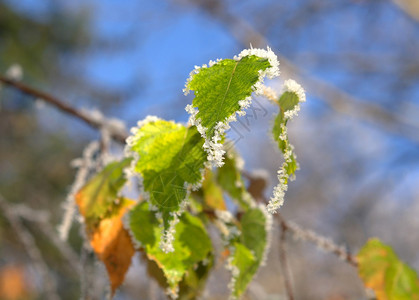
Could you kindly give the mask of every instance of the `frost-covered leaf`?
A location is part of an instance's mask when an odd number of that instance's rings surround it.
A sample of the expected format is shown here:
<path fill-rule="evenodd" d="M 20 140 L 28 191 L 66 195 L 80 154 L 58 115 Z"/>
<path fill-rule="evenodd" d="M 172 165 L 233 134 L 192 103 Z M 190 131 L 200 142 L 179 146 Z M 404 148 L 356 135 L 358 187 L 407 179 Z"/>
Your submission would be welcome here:
<path fill-rule="evenodd" d="M 247 191 L 241 174 L 242 168 L 242 160 L 235 151 L 230 150 L 227 154 L 225 158 L 225 162 L 223 166 L 218 169 L 217 176 L 217 181 L 220 186 L 229 194 L 231 198 L 238 202 L 242 209 L 246 210 L 251 206 L 253 201 L 251 196 Z"/>
<path fill-rule="evenodd" d="M 295 173 L 299 168 L 296 155 L 294 149 L 289 140 L 287 130 L 287 122 L 295 116 L 297 115 L 300 108 L 300 103 L 305 101 L 305 92 L 299 84 L 292 80 L 288 80 L 284 82 L 284 92 L 278 100 L 279 112 L 275 119 L 273 129 L 272 131 L 274 139 L 278 144 L 278 146 L 284 157 L 284 161 L 278 173 L 279 184 L 274 189 L 273 196 L 272 196 L 268 205 L 268 211 L 271 213 L 275 213 L 282 205 L 284 201 L 284 197 L 288 187 L 288 181 L 295 179 Z"/>
<path fill-rule="evenodd" d="M 211 241 L 201 221 L 197 218 L 186 212 L 179 218 L 179 222 L 176 224 L 173 245 L 174 249 L 174 253 L 165 253 L 160 249 L 159 244 L 162 234 L 160 222 L 156 217 L 154 213 L 149 210 L 147 202 L 142 202 L 135 207 L 131 212 L 129 218 L 129 225 L 133 238 L 140 243 L 149 259 L 155 261 L 163 271 L 168 283 L 170 294 L 175 295 L 178 291 L 178 285 L 188 270 L 209 256 L 212 249 Z"/>
<path fill-rule="evenodd" d="M 411 268 L 401 261 L 399 259 L 390 246 L 383 244 L 379 239 L 370 239 L 359 252 L 357 256 L 359 267 L 359 275 L 363 281 L 366 287 L 373 289 L 378 300 L 419 300 L 419 281 L 417 273 Z"/>
<path fill-rule="evenodd" d="M 123 185 L 125 184 L 126 180 L 124 176 L 124 168 L 130 164 L 131 159 L 127 158 L 119 162 L 113 162 L 109 164 L 100 172 L 90 179 L 86 185 L 80 189 L 75 198 L 80 212 L 84 217 L 87 229 L 94 226 L 103 218 L 114 212 L 119 205 L 117 201 L 119 192 Z"/>
<path fill-rule="evenodd" d="M 271 221 L 271 216 L 266 213 L 263 208 L 250 208 L 243 216 L 240 222 L 241 228 L 241 235 L 236 239 L 232 239 L 231 250 L 231 256 L 229 257 L 228 266 L 232 273 L 232 278 L 229 286 L 232 292 L 231 298 L 235 299 L 241 296 L 257 272 L 259 268 L 264 262 L 269 245 Z"/>
<path fill-rule="evenodd" d="M 131 159 L 125 159 L 120 162 L 113 162 L 108 165 L 88 182 L 76 195 L 76 201 L 79 207 L 79 211 L 84 218 L 86 233 L 91 246 L 99 259 L 105 264 L 111 285 L 111 291 L 113 295 L 116 290 L 122 283 L 126 273 L 131 263 L 131 259 L 134 253 L 134 249 L 129 234 L 123 227 L 121 219 L 129 207 L 133 205 L 134 201 L 118 196 L 119 192 L 126 180 L 123 173 L 123 169 L 130 164 Z"/>
<path fill-rule="evenodd" d="M 206 156 L 202 146 L 204 141 L 198 132 L 195 127 L 186 127 L 181 124 L 177 124 L 171 121 L 166 121 L 153 118 L 141 123 L 138 128 L 132 130 L 133 134 L 127 141 L 127 146 L 129 151 L 138 157 L 133 167 L 135 172 L 140 173 L 143 179 L 143 183 L 144 191 L 148 193 L 149 200 L 151 204 L 163 217 L 163 225 L 167 234 L 163 235 L 162 246 L 169 252 L 173 250 L 169 241 L 171 238 L 169 234 L 170 229 L 176 222 L 177 217 L 183 208 L 189 187 L 199 185 L 202 180 L 202 172 L 206 160 Z"/>
<path fill-rule="evenodd" d="M 187 105 L 186 110 L 191 114 L 190 123 L 197 126 L 198 130 L 206 140 L 204 146 L 208 154 L 208 160 L 213 162 L 217 166 L 223 165 L 223 153 L 221 142 L 224 132 L 229 128 L 228 124 L 236 119 L 236 113 L 241 114 L 245 114 L 244 109 L 250 105 L 252 92 L 261 93 L 260 88 L 265 75 L 272 77 L 279 75 L 277 56 L 268 48 L 268 50 L 256 49 L 244 50 L 239 56 L 234 59 L 226 59 L 215 62 L 210 62 L 210 65 L 195 69 L 188 80 L 185 91 L 193 90 L 195 95 L 192 105 Z"/>

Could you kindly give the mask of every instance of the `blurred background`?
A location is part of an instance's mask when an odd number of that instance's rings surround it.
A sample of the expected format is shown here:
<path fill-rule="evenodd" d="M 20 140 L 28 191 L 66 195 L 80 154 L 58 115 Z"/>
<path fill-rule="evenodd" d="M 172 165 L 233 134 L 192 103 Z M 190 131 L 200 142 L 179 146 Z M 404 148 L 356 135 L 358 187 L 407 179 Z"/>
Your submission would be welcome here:
<path fill-rule="evenodd" d="M 303 104 L 299 116 L 289 124 L 290 138 L 295 147 L 301 168 L 295 181 L 290 184 L 282 214 L 286 218 L 331 238 L 355 254 L 369 237 L 378 237 L 392 246 L 404 261 L 419 271 L 419 2 L 415 0 L 298 0 L 292 1 L 256 0 L 169 0 L 165 1 L 59 0 L 0 0 L 0 73 L 4 75 L 14 64 L 22 67 L 24 82 L 47 92 L 78 108 L 98 109 L 108 116 L 123 119 L 129 128 L 148 115 L 184 122 L 189 118 L 184 108 L 193 98 L 183 95 L 182 88 L 194 65 L 201 65 L 217 58 L 231 58 L 245 48 L 271 46 L 280 59 L 281 78 L 266 83 L 279 91 L 283 80 L 292 78 L 300 82 L 307 91 L 307 102 Z M 62 206 L 76 173 L 70 166 L 70 161 L 79 156 L 88 142 L 99 137 L 98 132 L 59 111 L 3 85 L 0 94 L 0 194 L 10 204 L 48 211 L 48 230 L 39 222 L 24 221 L 57 284 L 57 292 L 62 299 L 79 299 L 81 279 L 50 240 L 64 213 Z M 311 244 L 289 240 L 287 247 L 295 299 L 368 299 L 354 268 L 330 254 L 320 252 Z M 283 161 L 269 133 L 276 108 L 265 99 L 257 98 L 247 116 L 234 124 L 229 133 L 246 162 L 246 171 L 269 174 L 269 186 L 265 191 L 268 198 L 276 181 L 276 172 Z M 1 208 L 0 219 L 0 299 L 46 299 L 42 292 L 42 276 L 38 274 Z M 278 249 L 279 230 L 274 230 L 274 239 L 267 266 L 262 268 L 246 294 L 245 299 L 285 299 Z M 116 299 L 165 299 L 164 294 L 153 280 L 148 277 L 140 260 L 136 259 Z M 202 299 L 226 299 L 228 275 L 221 264 L 210 278 Z M 96 299 L 102 299 L 105 272 L 93 262 L 91 270 L 97 279 L 90 287 L 98 290 Z M 70 251 L 79 254 L 82 242 L 77 223 L 70 233 Z"/>

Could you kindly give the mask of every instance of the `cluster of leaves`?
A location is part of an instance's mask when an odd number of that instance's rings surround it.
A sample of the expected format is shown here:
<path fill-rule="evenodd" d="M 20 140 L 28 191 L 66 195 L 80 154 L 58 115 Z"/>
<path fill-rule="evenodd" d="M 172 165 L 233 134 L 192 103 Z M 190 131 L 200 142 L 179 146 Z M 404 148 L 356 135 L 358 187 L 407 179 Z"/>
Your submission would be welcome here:
<path fill-rule="evenodd" d="M 155 117 L 148 117 L 131 130 L 132 134 L 127 141 L 125 159 L 108 164 L 80 190 L 76 198 L 80 213 L 83 217 L 87 236 L 94 251 L 107 268 L 113 294 L 122 283 L 136 250 L 147 263 L 149 272 L 165 289 L 172 298 L 193 299 L 198 296 L 213 265 L 215 256 L 224 257 L 226 266 L 231 272 L 231 299 L 240 298 L 264 261 L 269 245 L 272 217 L 265 206 L 257 203 L 246 189 L 242 174 L 242 158 L 232 149 L 224 149 L 225 132 L 237 114 L 243 114 L 252 93 L 262 94 L 261 86 L 264 76 L 278 75 L 276 56 L 270 50 L 250 49 L 243 52 L 232 60 L 221 60 L 193 71 L 186 85 L 186 91 L 193 90 L 196 97 L 186 110 L 192 114 L 188 125 L 162 120 Z M 287 83 L 285 92 L 276 101 L 280 109 L 273 128 L 274 137 L 285 158 L 279 177 L 280 185 L 276 188 L 269 210 L 274 213 L 278 207 L 278 197 L 275 193 L 280 189 L 282 198 L 289 177 L 294 175 L 298 165 L 286 132 L 287 121 L 298 112 L 299 105 L 305 98 L 301 87 L 292 81 Z M 379 278 L 370 271 L 383 272 L 405 269 L 393 255 L 385 261 L 386 265 L 367 265 L 375 259 L 369 259 L 378 246 L 367 246 L 360 253 L 360 274 L 367 286 L 376 290 L 379 297 L 382 289 L 398 280 L 404 289 L 393 289 L 388 292 L 398 295 L 404 291 L 415 292 L 410 270 L 404 271 L 407 275 L 401 279 L 391 275 Z M 121 192 L 128 179 L 128 175 L 136 175 L 140 180 L 140 200 L 126 199 Z M 223 254 L 215 252 L 208 231 L 208 226 L 214 226 L 218 229 L 225 248 Z M 236 214 L 226 210 L 227 197 L 235 202 L 237 209 Z M 397 299 L 389 297 L 380 299 Z"/>

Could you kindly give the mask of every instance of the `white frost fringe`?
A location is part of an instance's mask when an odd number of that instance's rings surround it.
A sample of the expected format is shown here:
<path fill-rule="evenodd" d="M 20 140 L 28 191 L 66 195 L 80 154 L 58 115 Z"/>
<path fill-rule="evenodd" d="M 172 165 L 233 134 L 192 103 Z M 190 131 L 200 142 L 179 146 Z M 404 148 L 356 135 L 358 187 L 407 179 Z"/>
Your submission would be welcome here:
<path fill-rule="evenodd" d="M 288 174 L 286 169 L 288 164 L 292 162 L 292 157 L 296 158 L 294 151 L 294 147 L 288 141 L 288 135 L 286 126 L 283 123 L 281 126 L 282 132 L 278 139 L 283 140 L 286 144 L 286 148 L 284 154 L 284 161 L 281 167 L 278 171 L 278 177 L 279 183 L 274 189 L 273 194 L 267 207 L 268 212 L 272 213 L 276 213 L 279 208 L 283 205 L 284 201 L 285 193 L 288 188 L 287 183 L 289 179 L 294 181 L 295 177 L 294 176 L 290 178 Z M 284 112 L 284 116 L 286 120 L 291 120 L 295 116 L 297 116 L 300 109 L 300 103 L 306 101 L 305 91 L 298 83 L 291 79 L 284 81 L 283 92 L 291 92 L 295 93 L 298 97 L 299 101 L 292 110 Z"/>
<path fill-rule="evenodd" d="M 266 239 L 267 239 L 265 247 L 260 266 L 264 266 L 266 265 L 267 257 L 269 253 L 271 247 L 272 241 L 272 236 L 273 218 L 272 214 L 270 214 L 267 210 L 266 206 L 260 203 L 259 208 L 264 214 L 266 219 L 265 223 Z"/>
<path fill-rule="evenodd" d="M 245 110 L 251 105 L 251 96 L 244 99 L 239 101 L 240 109 L 231 115 L 223 121 L 218 122 L 215 127 L 214 136 L 207 138 L 206 134 L 207 128 L 203 127 L 201 119 L 195 117 L 199 110 L 191 105 L 187 105 L 185 109 L 190 115 L 189 124 L 196 126 L 201 135 L 206 140 L 203 146 L 208 155 L 207 160 L 216 167 L 220 167 L 224 164 L 223 160 L 223 156 L 225 152 L 220 142 L 225 131 L 230 128 L 229 123 L 233 122 L 237 120 L 236 114 L 243 117 L 246 113 Z M 273 78 L 279 75 L 279 62 L 277 57 L 271 49 L 267 46 L 267 50 L 263 49 L 256 49 L 252 48 L 243 50 L 239 55 L 234 57 L 237 62 L 244 57 L 254 55 L 259 57 L 268 59 L 271 67 L 265 70 L 260 70 L 258 81 L 252 86 L 252 90 L 258 95 L 262 95 L 264 92 L 264 87 L 263 83 L 264 77 Z M 195 66 L 195 69 L 191 72 L 189 77 L 183 90 L 186 96 L 189 92 L 189 84 L 195 74 L 199 73 L 200 68 L 207 68 L 207 64 L 201 67 Z M 218 63 L 220 59 L 216 61 L 210 61 L 209 66 L 210 67 Z"/>
<path fill-rule="evenodd" d="M 288 222 L 288 225 L 292 232 L 293 236 L 296 240 L 309 241 L 314 242 L 318 249 L 328 253 L 336 253 L 340 259 L 344 261 L 348 258 L 349 254 L 345 246 L 336 244 L 332 239 L 318 235 L 318 234 L 311 230 L 302 229 L 301 227 L 293 222 Z"/>

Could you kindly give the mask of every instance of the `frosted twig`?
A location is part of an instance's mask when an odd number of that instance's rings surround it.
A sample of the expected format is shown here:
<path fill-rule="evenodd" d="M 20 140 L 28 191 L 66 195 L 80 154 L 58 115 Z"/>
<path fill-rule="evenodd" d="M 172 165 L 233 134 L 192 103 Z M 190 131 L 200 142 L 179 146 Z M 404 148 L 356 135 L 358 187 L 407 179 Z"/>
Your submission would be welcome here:
<path fill-rule="evenodd" d="M 59 225 L 58 229 L 60 238 L 64 241 L 67 240 L 68 236 L 76 211 L 75 194 L 82 188 L 86 182 L 90 171 L 94 168 L 96 163 L 93 159 L 94 154 L 99 150 L 99 144 L 96 140 L 87 145 L 83 152 L 82 158 L 76 159 L 72 161 L 72 165 L 78 169 L 75 178 L 75 180 L 72 186 L 64 204 L 64 209 L 65 211 L 62 223 Z"/>
<path fill-rule="evenodd" d="M 67 104 L 56 97 L 27 85 L 4 76 L 0 75 L 0 82 L 19 90 L 28 95 L 33 96 L 33 100 L 41 99 L 65 113 L 73 116 L 93 127 L 97 129 L 104 128 L 104 127 L 108 128 L 113 139 L 117 140 L 118 142 L 125 143 L 125 139 L 129 136 L 121 120 L 115 119 L 107 119 L 101 114 L 93 113 L 99 111 L 81 111 Z"/>
<path fill-rule="evenodd" d="M 42 256 L 40 251 L 36 244 L 35 240 L 31 233 L 24 226 L 18 216 L 14 213 L 12 208 L 9 206 L 7 201 L 0 194 L 0 207 L 5 217 L 8 221 L 22 243 L 33 264 L 35 269 L 42 280 L 44 285 L 44 291 L 47 299 L 54 300 L 59 300 L 60 298 L 57 293 L 57 288 L 55 279 L 51 275 L 49 271 L 48 267 Z"/>
<path fill-rule="evenodd" d="M 345 246 L 336 244 L 334 241 L 329 238 L 322 236 L 311 230 L 304 229 L 299 226 L 293 222 L 285 222 L 278 214 L 279 218 L 283 220 L 281 222 L 285 228 L 293 234 L 294 238 L 298 240 L 307 241 L 311 242 L 317 246 L 317 248 L 322 250 L 325 252 L 334 254 L 342 260 L 346 262 L 355 267 L 359 266 L 354 256 L 347 250 Z"/>

